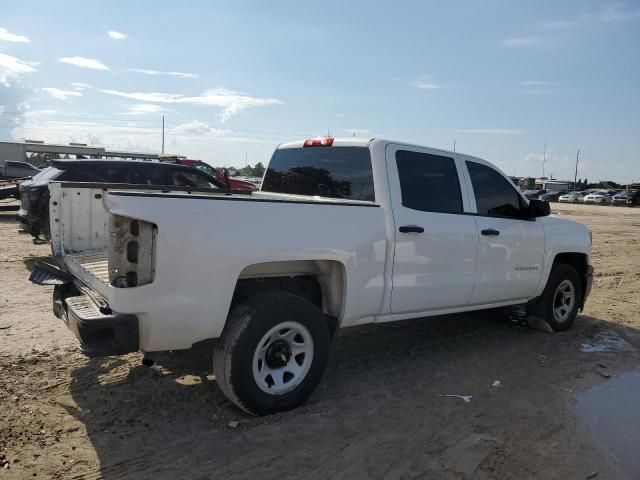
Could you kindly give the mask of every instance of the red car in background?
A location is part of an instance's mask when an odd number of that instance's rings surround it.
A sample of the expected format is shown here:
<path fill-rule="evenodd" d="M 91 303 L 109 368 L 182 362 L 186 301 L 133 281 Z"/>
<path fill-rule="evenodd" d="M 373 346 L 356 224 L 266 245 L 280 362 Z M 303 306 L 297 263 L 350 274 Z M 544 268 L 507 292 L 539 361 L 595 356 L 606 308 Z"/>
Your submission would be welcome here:
<path fill-rule="evenodd" d="M 196 168 L 215 177 L 222 182 L 229 185 L 230 189 L 234 190 L 253 191 L 257 190 L 256 185 L 246 181 L 227 176 L 224 168 L 216 168 L 200 160 L 187 159 L 183 157 L 172 155 L 169 155 L 161 157 L 161 161 L 175 163 Z"/>

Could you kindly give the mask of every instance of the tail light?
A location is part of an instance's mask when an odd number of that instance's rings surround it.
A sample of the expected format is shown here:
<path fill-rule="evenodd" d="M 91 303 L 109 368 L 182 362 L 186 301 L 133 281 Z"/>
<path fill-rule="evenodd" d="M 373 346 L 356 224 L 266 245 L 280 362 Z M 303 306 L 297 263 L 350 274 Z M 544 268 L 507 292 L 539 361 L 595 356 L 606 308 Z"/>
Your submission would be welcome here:
<path fill-rule="evenodd" d="M 110 226 L 110 236 L 108 242 L 109 282 L 117 288 L 127 288 L 149 284 L 154 280 L 155 272 L 155 242 L 157 229 L 155 225 L 151 223 L 118 215 L 111 215 Z"/>
<path fill-rule="evenodd" d="M 303 147 L 327 146 L 332 146 L 334 139 L 333 137 L 319 137 L 312 139 L 308 139 L 304 141 Z"/>

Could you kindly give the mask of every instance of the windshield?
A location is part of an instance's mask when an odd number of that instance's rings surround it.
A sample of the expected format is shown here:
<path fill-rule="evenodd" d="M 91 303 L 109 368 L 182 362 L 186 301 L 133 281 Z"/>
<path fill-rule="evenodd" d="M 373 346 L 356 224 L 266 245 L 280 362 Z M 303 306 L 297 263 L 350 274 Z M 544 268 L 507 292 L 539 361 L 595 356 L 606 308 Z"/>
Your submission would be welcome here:
<path fill-rule="evenodd" d="M 269 164 L 262 187 L 262 191 L 355 200 L 374 201 L 373 177 L 370 154 L 368 148 L 360 147 L 308 147 L 276 150 Z"/>

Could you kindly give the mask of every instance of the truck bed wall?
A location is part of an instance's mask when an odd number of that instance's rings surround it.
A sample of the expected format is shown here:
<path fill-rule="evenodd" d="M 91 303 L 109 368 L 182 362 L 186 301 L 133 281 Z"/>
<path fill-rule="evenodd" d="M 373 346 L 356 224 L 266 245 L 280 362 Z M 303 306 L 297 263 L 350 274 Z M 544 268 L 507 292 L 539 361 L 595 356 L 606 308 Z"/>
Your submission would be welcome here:
<path fill-rule="evenodd" d="M 168 194 L 149 192 L 103 192 L 103 198 L 95 198 L 98 190 L 65 188 L 62 210 L 51 217 L 62 216 L 63 224 L 54 235 L 61 235 L 52 244 L 62 258 L 66 252 L 105 248 L 108 241 L 107 231 L 110 214 L 117 214 L 157 224 L 155 279 L 151 284 L 132 288 L 117 288 L 105 284 L 98 289 L 116 312 L 137 314 L 140 322 L 140 347 L 145 351 L 186 348 L 198 341 L 219 336 L 225 324 L 237 280 L 248 267 L 264 263 L 306 260 L 326 260 L 338 262 L 344 267 L 344 297 L 340 319 L 343 327 L 366 321 L 383 312 L 382 300 L 385 289 L 385 262 L 388 246 L 383 208 L 375 205 L 304 201 L 281 201 L 268 196 L 261 198 L 227 196 Z"/>

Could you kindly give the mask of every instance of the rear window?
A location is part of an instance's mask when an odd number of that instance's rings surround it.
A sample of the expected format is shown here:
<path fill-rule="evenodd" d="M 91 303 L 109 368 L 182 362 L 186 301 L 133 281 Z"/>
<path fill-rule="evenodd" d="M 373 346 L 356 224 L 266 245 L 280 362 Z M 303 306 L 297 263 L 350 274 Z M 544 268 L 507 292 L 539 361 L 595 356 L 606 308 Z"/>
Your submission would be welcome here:
<path fill-rule="evenodd" d="M 267 169 L 262 186 L 262 191 L 365 201 L 374 201 L 374 195 L 373 176 L 369 149 L 362 147 L 311 147 L 307 148 L 284 149 L 276 150 Z"/>

